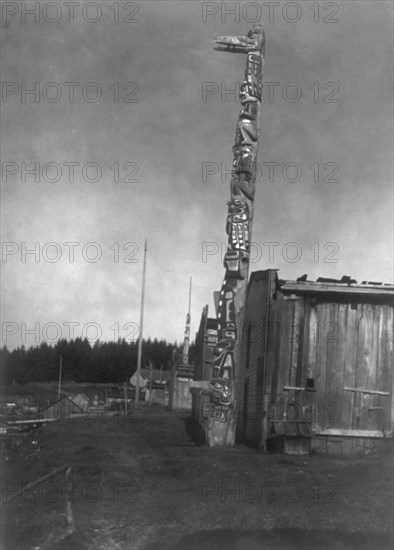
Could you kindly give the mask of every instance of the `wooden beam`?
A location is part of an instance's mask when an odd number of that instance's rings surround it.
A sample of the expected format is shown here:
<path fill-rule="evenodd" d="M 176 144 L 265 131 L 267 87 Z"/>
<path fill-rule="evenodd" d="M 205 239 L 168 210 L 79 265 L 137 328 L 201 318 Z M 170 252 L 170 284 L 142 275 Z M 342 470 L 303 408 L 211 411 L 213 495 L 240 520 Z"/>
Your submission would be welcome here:
<path fill-rule="evenodd" d="M 373 390 L 371 390 L 360 388 L 354 388 L 344 387 L 343 389 L 346 391 L 356 392 L 370 394 L 385 396 L 389 396 L 390 394 L 389 392 Z"/>
<path fill-rule="evenodd" d="M 69 465 L 62 465 L 61 467 L 57 468 L 51 472 L 26 485 L 15 494 L 10 496 L 6 502 L 11 502 L 9 501 L 13 500 L 19 496 L 27 490 L 44 481 L 45 481 L 69 468 Z"/>
<path fill-rule="evenodd" d="M 314 388 L 310 388 L 294 386 L 285 386 L 284 385 L 283 390 L 288 391 L 292 390 L 299 391 L 303 391 L 314 392 L 317 390 Z"/>
<path fill-rule="evenodd" d="M 11 421 L 7 422 L 7 425 L 12 426 L 10 425 L 29 424 L 41 423 L 52 422 L 58 420 L 57 418 L 49 419 L 42 418 L 40 419 L 33 419 L 23 420 Z"/>
<path fill-rule="evenodd" d="M 391 286 L 372 287 L 356 286 L 348 286 L 347 284 L 335 283 L 332 284 L 326 283 L 309 282 L 309 283 L 300 282 L 287 281 L 281 285 L 281 291 L 298 292 L 334 293 L 349 294 L 354 294 L 374 296 L 393 296 L 394 288 Z"/>
<path fill-rule="evenodd" d="M 75 525 L 74 518 L 71 505 L 73 497 L 70 482 L 71 466 L 67 468 L 65 475 L 67 481 L 66 498 L 66 513 L 68 528 L 68 535 L 75 531 Z"/>
<path fill-rule="evenodd" d="M 391 432 L 376 430 L 369 430 L 347 429 L 327 429 L 314 432 L 314 435 L 325 436 L 343 436 L 347 437 L 370 438 L 392 438 L 393 434 Z"/>

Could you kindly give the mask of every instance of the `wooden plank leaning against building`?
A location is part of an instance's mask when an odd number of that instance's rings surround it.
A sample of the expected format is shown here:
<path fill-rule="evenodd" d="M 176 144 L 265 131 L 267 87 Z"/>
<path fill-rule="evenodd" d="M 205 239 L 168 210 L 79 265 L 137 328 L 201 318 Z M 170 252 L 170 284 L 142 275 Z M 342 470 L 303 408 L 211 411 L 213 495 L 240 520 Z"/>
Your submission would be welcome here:
<path fill-rule="evenodd" d="M 368 451 L 392 442 L 394 412 L 393 401 L 393 309 L 394 286 L 386 285 L 358 285 L 354 282 L 318 281 L 279 281 L 275 270 L 253 272 L 249 282 L 242 345 L 240 373 L 236 383 L 239 414 L 238 436 L 250 443 L 265 450 L 275 443 L 283 445 L 287 452 L 308 452 L 312 449 L 339 454 Z"/>

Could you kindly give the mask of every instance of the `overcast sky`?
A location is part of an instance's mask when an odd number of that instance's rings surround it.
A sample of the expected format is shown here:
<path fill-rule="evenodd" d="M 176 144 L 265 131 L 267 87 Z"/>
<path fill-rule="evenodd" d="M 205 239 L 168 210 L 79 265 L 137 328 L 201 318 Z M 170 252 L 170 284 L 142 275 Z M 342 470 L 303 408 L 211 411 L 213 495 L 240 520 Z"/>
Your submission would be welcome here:
<path fill-rule="evenodd" d="M 70 336 L 70 323 L 75 323 L 74 336 L 86 336 L 93 341 L 99 329 L 103 340 L 138 337 L 144 237 L 148 243 L 144 337 L 182 340 L 188 300 L 189 277 L 193 276 L 192 337 L 197 330 L 203 305 L 208 304 L 214 317 L 213 292 L 220 289 L 224 273 L 220 250 L 226 241 L 225 225 L 234 135 L 240 104 L 231 90 L 243 79 L 246 56 L 213 51 L 213 39 L 220 34 L 246 34 L 256 21 L 264 24 L 266 39 L 264 87 L 259 154 L 260 175 L 256 192 L 251 271 L 278 267 L 280 279 L 293 279 L 307 272 L 309 278 L 351 276 L 358 280 L 392 282 L 393 211 L 392 202 L 392 2 L 369 1 L 319 2 L 280 3 L 273 13 L 263 2 L 95 2 L 74 4 L 74 16 L 65 2 L 42 2 L 36 15 L 25 14 L 16 2 L 2 2 L 2 236 L 3 248 L 2 343 L 11 348 Z M 38 176 L 25 172 L 38 163 Z M 224 11 L 225 6 L 240 9 L 235 15 Z M 23 93 L 36 87 L 38 95 Z M 36 327 L 38 335 L 23 333 Z M 24 253 L 36 247 L 37 255 Z"/>

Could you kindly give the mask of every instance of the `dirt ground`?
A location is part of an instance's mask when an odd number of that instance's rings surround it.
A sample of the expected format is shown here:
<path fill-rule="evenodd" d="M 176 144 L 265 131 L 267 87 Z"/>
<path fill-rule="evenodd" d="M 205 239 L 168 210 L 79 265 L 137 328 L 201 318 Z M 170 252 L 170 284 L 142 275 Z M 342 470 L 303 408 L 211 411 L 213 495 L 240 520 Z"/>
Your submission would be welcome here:
<path fill-rule="evenodd" d="M 371 454 L 362 458 L 268 454 L 240 445 L 230 448 L 210 448 L 192 443 L 187 413 L 172 413 L 158 406 L 145 407 L 128 416 L 65 420 L 52 423 L 27 434 L 19 447 L 2 457 L 2 550 L 152 550 L 156 549 L 263 550 L 271 549 L 380 550 L 393 548 L 393 487 L 392 456 Z M 20 488 L 62 465 L 72 466 L 69 478 L 62 472 L 17 496 Z M 71 504 L 67 518 L 66 495 Z"/>

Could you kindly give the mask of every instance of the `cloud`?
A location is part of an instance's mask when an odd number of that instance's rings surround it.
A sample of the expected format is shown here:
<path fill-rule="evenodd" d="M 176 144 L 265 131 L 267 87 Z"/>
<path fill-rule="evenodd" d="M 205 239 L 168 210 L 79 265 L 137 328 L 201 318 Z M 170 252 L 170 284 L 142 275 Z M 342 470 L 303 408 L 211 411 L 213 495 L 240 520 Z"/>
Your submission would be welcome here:
<path fill-rule="evenodd" d="M 219 289 L 224 276 L 221 249 L 227 238 L 225 232 L 226 204 L 229 199 L 229 178 L 221 169 L 230 170 L 236 122 L 240 107 L 231 91 L 243 77 L 245 57 L 212 50 L 215 35 L 247 32 L 250 22 L 221 21 L 220 14 L 202 23 L 200 3 L 141 2 L 137 25 L 115 24 L 108 11 L 99 23 L 91 25 L 78 16 L 75 23 L 20 22 L 16 16 L 3 32 L 3 81 L 16 82 L 19 90 L 3 103 L 3 162 L 13 163 L 18 171 L 2 184 L 3 241 L 16 245 L 16 253 L 8 256 L 4 268 L 3 319 L 19 323 L 79 321 L 81 326 L 93 320 L 105 328 L 105 338 L 113 337 L 112 323 L 139 322 L 143 240 L 148 237 L 148 255 L 145 335 L 182 340 L 188 299 L 189 276 L 193 276 L 192 333 L 197 329 L 202 308 L 207 302 L 213 315 L 212 292 Z M 291 278 L 306 272 L 311 276 L 337 277 L 347 273 L 358 279 L 391 281 L 392 199 L 391 139 L 392 97 L 391 41 L 381 39 L 391 30 L 388 3 L 340 3 L 339 24 L 313 23 L 313 12 L 305 9 L 299 23 L 289 24 L 279 15 L 273 23 L 265 22 L 267 45 L 264 82 L 276 84 L 274 101 L 269 102 L 267 84 L 263 101 L 259 163 L 263 169 L 256 193 L 253 238 L 262 252 L 250 269 L 280 268 L 280 277 Z M 285 181 L 283 169 L 287 163 L 297 163 L 303 172 L 298 182 Z M 20 101 L 23 81 L 29 89 L 39 82 L 39 101 L 28 95 L 25 102 Z M 216 163 L 219 172 L 203 181 L 202 170 L 205 162 Z M 209 81 L 217 84 L 218 92 L 203 101 L 202 86 Z M 60 85 L 61 97 L 54 103 L 45 98 L 57 90 L 44 87 L 52 81 Z M 30 248 L 39 243 L 39 263 L 29 254 L 23 263 L 23 246 Z M 51 242 L 59 243 L 62 255 L 58 262 L 47 261 L 56 248 L 44 248 Z M 202 249 L 205 242 L 217 243 L 218 251 L 203 260 Z M 295 241 L 303 254 L 297 263 L 285 258 L 297 249 L 285 247 Z M 274 182 L 269 183 L 266 162 L 279 162 Z M 303 90 L 298 102 L 287 100 L 297 88 L 285 88 L 293 81 Z M 96 102 L 86 100 L 96 89 L 85 87 L 95 82 L 103 96 Z M 330 253 L 329 243 L 337 243 L 337 263 L 324 261 Z M 278 242 L 274 262 L 270 262 L 266 243 Z M 22 183 L 23 165 L 30 170 L 38 163 L 38 180 L 29 172 Z M 76 242 L 74 263 L 69 261 L 67 242 Z M 96 263 L 88 259 L 96 250 L 90 243 L 97 243 L 102 255 Z M 70 101 L 68 82 L 76 82 L 74 103 Z M 336 166 L 338 183 L 324 182 Z M 57 165 L 62 172 L 59 181 L 51 182 Z M 78 163 L 71 182 L 68 163 Z M 94 182 L 97 164 L 102 172 Z M 329 97 L 339 100 L 330 104 L 324 101 Z"/>

